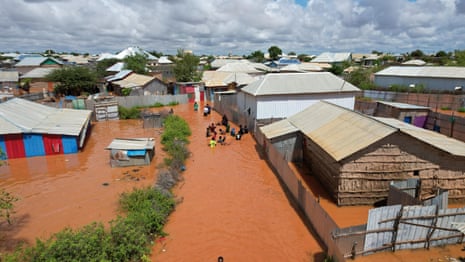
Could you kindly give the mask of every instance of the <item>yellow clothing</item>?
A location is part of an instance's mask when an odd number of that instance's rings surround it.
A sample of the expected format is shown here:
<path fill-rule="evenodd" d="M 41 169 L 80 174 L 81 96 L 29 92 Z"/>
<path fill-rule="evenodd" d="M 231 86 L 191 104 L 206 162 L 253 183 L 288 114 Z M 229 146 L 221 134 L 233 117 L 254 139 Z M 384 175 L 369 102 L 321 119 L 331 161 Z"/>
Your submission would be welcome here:
<path fill-rule="evenodd" d="M 210 147 L 213 148 L 216 146 L 216 141 L 214 140 L 210 140 Z"/>

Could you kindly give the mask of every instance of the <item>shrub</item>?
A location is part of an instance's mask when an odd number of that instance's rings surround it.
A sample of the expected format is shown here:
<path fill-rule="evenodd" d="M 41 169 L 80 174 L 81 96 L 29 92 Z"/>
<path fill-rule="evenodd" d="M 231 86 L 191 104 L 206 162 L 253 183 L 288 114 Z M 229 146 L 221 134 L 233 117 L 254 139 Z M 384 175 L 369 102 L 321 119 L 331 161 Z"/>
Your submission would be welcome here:
<path fill-rule="evenodd" d="M 38 239 L 35 246 L 24 248 L 19 247 L 15 252 L 1 257 L 1 261 L 139 261 L 149 261 L 147 255 L 150 251 L 150 246 L 155 238 L 159 236 L 164 236 L 163 227 L 174 208 L 176 203 L 170 190 L 181 178 L 179 171 L 188 155 L 186 146 L 188 142 L 187 138 L 191 133 L 189 127 L 185 121 L 179 117 L 170 115 L 165 122 L 164 142 L 167 151 L 172 158 L 172 164 L 168 170 L 160 174 L 154 188 L 149 187 L 140 189 L 135 189 L 131 192 L 121 194 L 119 202 L 121 210 L 125 213 L 126 217 L 120 217 L 110 222 L 110 230 L 106 231 L 102 223 L 93 223 L 77 230 L 67 228 L 63 230 L 44 241 Z"/>
<path fill-rule="evenodd" d="M 443 110 L 451 110 L 451 107 L 449 106 L 441 106 L 440 109 Z"/>
<path fill-rule="evenodd" d="M 160 103 L 161 102 L 156 102 L 155 105 L 154 103 L 152 107 L 164 107 L 164 104 Z"/>
<path fill-rule="evenodd" d="M 457 109 L 458 112 L 465 113 L 465 107 L 461 107 Z"/>
<path fill-rule="evenodd" d="M 140 118 L 140 111 L 139 109 L 135 107 L 131 108 L 121 107 L 123 106 L 118 106 L 119 115 L 120 119 L 135 119 Z"/>

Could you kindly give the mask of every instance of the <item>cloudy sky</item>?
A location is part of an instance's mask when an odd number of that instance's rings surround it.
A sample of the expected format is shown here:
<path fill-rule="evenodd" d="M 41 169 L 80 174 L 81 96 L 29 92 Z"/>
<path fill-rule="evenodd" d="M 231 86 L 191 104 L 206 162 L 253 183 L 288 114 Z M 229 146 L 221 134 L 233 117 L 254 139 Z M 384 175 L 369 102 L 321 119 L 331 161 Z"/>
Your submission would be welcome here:
<path fill-rule="evenodd" d="M 277 45 L 286 53 L 292 51 L 297 53 L 316 54 L 326 51 L 370 52 L 374 50 L 393 53 L 402 53 L 420 49 L 428 53 L 443 50 L 465 49 L 465 0 L 0 0 L 0 52 L 36 52 L 50 49 L 60 52 L 87 52 L 95 54 L 103 52 L 115 53 L 129 46 L 138 46 L 149 51 L 155 50 L 167 54 L 175 54 L 177 49 L 191 50 L 198 55 L 205 54 L 222 55 L 231 54 L 243 55 L 258 50 L 266 53 L 270 46 Z"/>

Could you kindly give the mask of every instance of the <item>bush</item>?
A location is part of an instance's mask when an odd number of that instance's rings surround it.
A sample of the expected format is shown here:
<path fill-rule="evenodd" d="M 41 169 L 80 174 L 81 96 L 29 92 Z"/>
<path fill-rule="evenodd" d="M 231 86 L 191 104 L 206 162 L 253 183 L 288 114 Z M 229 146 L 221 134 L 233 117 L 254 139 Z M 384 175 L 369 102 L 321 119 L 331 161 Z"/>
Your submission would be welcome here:
<path fill-rule="evenodd" d="M 179 171 L 188 155 L 186 146 L 188 142 L 187 138 L 191 133 L 189 127 L 185 121 L 177 116 L 169 115 L 165 121 L 165 131 L 162 136 L 167 151 L 172 158 L 171 162 L 177 165 L 172 164 L 169 170 L 160 174 L 154 188 L 149 187 L 141 189 L 135 189 L 131 192 L 121 194 L 119 202 L 121 210 L 125 213 L 127 217 L 120 217 L 110 222 L 110 230 L 106 231 L 102 223 L 93 223 L 77 230 L 66 228 L 45 241 L 37 239 L 35 247 L 19 248 L 13 253 L 1 257 L 1 261 L 135 261 L 149 261 L 147 256 L 150 251 L 150 246 L 156 237 L 165 235 L 163 228 L 176 203 L 170 190 L 181 178 Z"/>
<path fill-rule="evenodd" d="M 134 107 L 132 108 L 128 108 L 120 106 L 118 106 L 119 115 L 120 119 L 136 119 L 140 118 L 140 112 L 141 112 L 138 108 Z"/>
<path fill-rule="evenodd" d="M 440 109 L 443 110 L 451 110 L 451 107 L 449 106 L 441 106 Z"/>
<path fill-rule="evenodd" d="M 152 107 L 164 107 L 164 104 L 160 103 L 161 102 L 156 102 L 155 105 L 154 103 Z"/>
<path fill-rule="evenodd" d="M 465 113 L 465 107 L 461 107 L 457 109 L 458 112 Z"/>

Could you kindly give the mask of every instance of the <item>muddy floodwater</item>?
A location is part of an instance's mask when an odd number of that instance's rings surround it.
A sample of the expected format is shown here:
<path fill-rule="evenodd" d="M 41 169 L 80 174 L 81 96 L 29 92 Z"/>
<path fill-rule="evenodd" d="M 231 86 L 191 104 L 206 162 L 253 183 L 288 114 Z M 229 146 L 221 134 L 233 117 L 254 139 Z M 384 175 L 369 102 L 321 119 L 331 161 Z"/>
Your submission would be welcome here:
<path fill-rule="evenodd" d="M 174 111 L 188 122 L 192 130 L 189 149 L 193 153 L 186 163 L 186 169 L 183 174 L 184 180 L 173 190 L 179 203 L 165 227 L 166 237 L 156 240 L 151 257 L 152 261 L 216 261 L 220 255 L 226 261 L 322 261 L 324 257 L 323 249 L 287 196 L 276 176 L 266 163 L 250 134 L 246 135 L 238 142 L 228 135 L 225 146 L 207 147 L 206 126 L 221 121 L 221 116 L 214 112 L 205 118 L 201 112 L 194 112 L 191 104 L 173 106 Z M 91 134 L 83 151 L 76 154 L 8 160 L 6 165 L 0 166 L 0 186 L 20 198 L 16 205 L 12 227 L 0 221 L 0 252 L 11 250 L 21 242 L 34 243 L 36 238 L 46 238 L 66 227 L 78 228 L 95 221 L 107 224 L 118 215 L 118 203 L 119 195 L 134 188 L 153 185 L 164 156 L 159 143 L 161 129 L 143 129 L 141 119 L 93 123 Z M 114 138 L 131 138 L 136 137 L 154 137 L 156 141 L 156 155 L 149 166 L 111 168 L 109 162 L 109 152 L 105 149 Z M 368 256 L 357 257 L 355 261 L 448 261 L 449 257 L 465 257 L 462 244 L 435 248 L 381 253 Z M 310 176 L 303 176 L 314 194 L 321 199 L 321 204 L 341 228 L 365 223 L 370 206 L 337 207 L 314 178 Z"/>
<path fill-rule="evenodd" d="M 183 179 L 174 190 L 179 202 L 165 227 L 166 237 L 158 240 L 152 250 L 152 261 L 216 261 L 218 256 L 223 256 L 225 261 L 320 261 L 324 258 L 322 248 L 291 203 L 275 175 L 261 156 L 253 138 L 248 133 L 239 142 L 228 136 L 225 145 L 219 145 L 214 148 L 208 147 L 205 129 L 211 123 L 220 121 L 222 117 L 215 112 L 205 118 L 201 112 L 194 112 L 191 104 L 174 106 L 174 111 L 188 122 L 192 130 L 190 149 L 192 155 L 187 161 Z M 143 129 L 141 120 L 94 122 L 91 134 L 83 151 L 76 154 L 8 160 L 7 165 L 0 166 L 0 186 L 20 198 L 16 205 L 13 225 L 0 224 L 0 245 L 2 250 L 11 249 L 20 242 L 33 243 L 36 237 L 45 238 L 66 227 L 77 228 L 95 221 L 107 223 L 118 216 L 118 198 L 120 194 L 133 188 L 153 185 L 156 178 L 157 168 L 164 160 L 159 141 L 160 129 Z M 130 138 L 135 137 L 154 137 L 156 141 L 156 155 L 150 166 L 111 168 L 109 162 L 109 153 L 105 148 L 115 138 Z"/>

